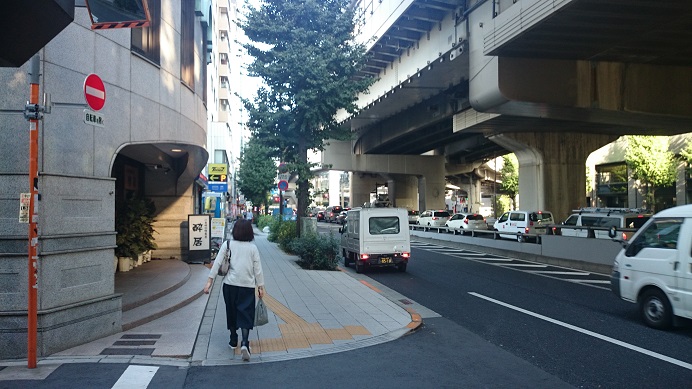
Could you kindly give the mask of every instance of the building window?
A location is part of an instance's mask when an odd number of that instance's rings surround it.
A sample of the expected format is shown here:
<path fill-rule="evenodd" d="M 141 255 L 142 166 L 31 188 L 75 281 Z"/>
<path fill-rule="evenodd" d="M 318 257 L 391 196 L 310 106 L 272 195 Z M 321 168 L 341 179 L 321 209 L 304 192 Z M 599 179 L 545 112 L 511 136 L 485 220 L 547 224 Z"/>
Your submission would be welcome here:
<path fill-rule="evenodd" d="M 195 39 L 194 41 L 195 2 L 191 1 L 181 1 L 181 79 L 186 85 L 192 89 L 194 89 L 194 73 L 195 63 L 194 59 Z"/>
<path fill-rule="evenodd" d="M 214 153 L 214 163 L 223 164 L 221 163 L 226 164 L 228 161 L 225 150 L 215 150 Z"/>
<path fill-rule="evenodd" d="M 618 163 L 616 164 L 602 165 L 596 166 L 596 182 L 597 196 L 601 206 L 614 207 L 628 207 L 628 175 L 626 163 Z"/>
<path fill-rule="evenodd" d="M 228 55 L 225 53 L 219 53 L 219 57 L 220 57 L 221 64 L 225 64 L 224 65 L 228 64 Z"/>
<path fill-rule="evenodd" d="M 151 20 L 150 27 L 136 28 L 131 29 L 131 50 L 158 65 L 160 64 L 160 35 L 161 13 L 160 0 L 148 0 L 148 4 Z"/>
<path fill-rule="evenodd" d="M 221 76 L 220 79 L 220 84 L 222 88 L 226 88 L 227 89 L 230 87 L 229 80 L 227 76 Z"/>
<path fill-rule="evenodd" d="M 220 99 L 220 106 L 222 111 L 228 111 L 229 109 L 229 101 L 226 99 Z"/>

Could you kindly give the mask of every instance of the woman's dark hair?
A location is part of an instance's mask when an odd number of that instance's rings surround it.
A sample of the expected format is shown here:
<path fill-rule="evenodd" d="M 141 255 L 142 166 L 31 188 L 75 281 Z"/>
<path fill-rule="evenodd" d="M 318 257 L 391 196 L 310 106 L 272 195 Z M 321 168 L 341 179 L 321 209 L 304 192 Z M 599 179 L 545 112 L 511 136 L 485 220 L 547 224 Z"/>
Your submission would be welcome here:
<path fill-rule="evenodd" d="M 239 241 L 250 241 L 254 240 L 254 234 L 251 220 L 240 219 L 236 221 L 232 230 L 232 236 L 234 240 Z"/>

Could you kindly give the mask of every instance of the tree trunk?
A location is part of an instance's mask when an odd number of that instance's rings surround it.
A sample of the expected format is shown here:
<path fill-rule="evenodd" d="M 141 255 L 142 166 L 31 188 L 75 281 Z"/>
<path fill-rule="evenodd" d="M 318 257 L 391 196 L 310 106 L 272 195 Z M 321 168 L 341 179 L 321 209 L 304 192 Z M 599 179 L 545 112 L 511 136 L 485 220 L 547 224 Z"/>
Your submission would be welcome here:
<path fill-rule="evenodd" d="M 301 229 L 301 219 L 307 214 L 306 210 L 308 205 L 309 189 L 308 174 L 299 174 L 297 184 L 297 227 L 296 225 L 297 236 L 300 237 L 302 232 Z M 309 170 L 308 165 L 306 141 L 304 136 L 300 136 L 298 143 L 298 159 L 304 170 Z"/>

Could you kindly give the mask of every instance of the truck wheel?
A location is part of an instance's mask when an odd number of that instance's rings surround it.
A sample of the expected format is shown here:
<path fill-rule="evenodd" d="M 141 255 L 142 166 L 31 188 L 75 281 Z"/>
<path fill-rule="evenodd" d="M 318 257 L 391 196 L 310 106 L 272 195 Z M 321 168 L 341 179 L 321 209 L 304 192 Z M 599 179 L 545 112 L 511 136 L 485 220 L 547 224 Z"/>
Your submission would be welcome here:
<path fill-rule="evenodd" d="M 397 266 L 399 272 L 406 272 L 407 267 L 407 263 L 399 263 Z"/>
<path fill-rule="evenodd" d="M 344 250 L 343 253 L 344 266 L 347 267 L 350 265 L 350 253 Z"/>
<path fill-rule="evenodd" d="M 639 302 L 640 313 L 645 324 L 653 328 L 664 330 L 670 328 L 672 324 L 672 308 L 668 299 L 664 293 L 658 289 L 651 289 L 647 291 L 640 297 Z"/>
<path fill-rule="evenodd" d="M 358 274 L 359 272 L 359 274 L 364 272 L 364 267 L 365 267 L 364 263 L 361 262 L 357 260 L 355 262 L 355 269 Z"/>

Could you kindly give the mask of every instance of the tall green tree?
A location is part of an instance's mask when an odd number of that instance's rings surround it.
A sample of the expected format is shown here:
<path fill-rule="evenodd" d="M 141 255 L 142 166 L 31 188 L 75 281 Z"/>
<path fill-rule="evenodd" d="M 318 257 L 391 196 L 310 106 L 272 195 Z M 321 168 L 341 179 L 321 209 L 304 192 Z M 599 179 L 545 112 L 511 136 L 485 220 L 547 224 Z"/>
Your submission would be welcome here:
<path fill-rule="evenodd" d="M 250 139 L 243 150 L 241 156 L 237 173 L 237 184 L 238 188 L 253 205 L 259 206 L 268 203 L 269 192 L 274 186 L 277 173 L 277 169 L 276 164 L 271 156 L 271 150 L 256 139 Z"/>
<path fill-rule="evenodd" d="M 680 151 L 680 158 L 686 165 L 686 169 L 690 170 L 692 166 L 692 140 L 688 140 L 686 143 L 685 148 Z"/>
<path fill-rule="evenodd" d="M 674 184 L 676 179 L 674 154 L 669 151 L 668 138 L 659 136 L 626 136 L 628 146 L 625 155 L 625 161 L 631 172 L 633 178 L 639 180 L 646 185 L 647 189 L 646 193 L 647 203 L 654 212 L 655 210 L 655 193 L 656 189 Z"/>
<path fill-rule="evenodd" d="M 359 93 L 366 91 L 373 79 L 356 77 L 366 60 L 365 47 L 355 41 L 356 22 L 351 0 L 265 0 L 258 9 L 250 6 L 244 20 L 238 23 L 251 42 L 243 46 L 254 60 L 248 67 L 249 75 L 261 78 L 267 86 L 259 89 L 253 101 L 244 101 L 249 117 L 248 125 L 255 137 L 274 151 L 274 156 L 284 162 L 290 170 L 298 175 L 297 195 L 298 201 L 298 218 L 306 215 L 309 192 L 309 180 L 312 175 L 307 158 L 309 150 L 323 150 L 326 139 L 344 139 L 350 137 L 350 131 L 339 126 L 335 120 L 336 111 L 343 109 L 351 113 L 357 111 L 356 100 Z"/>
<path fill-rule="evenodd" d="M 503 156 L 503 165 L 500 171 L 501 175 L 502 183 L 501 189 L 508 195 L 511 200 L 512 209 L 516 209 L 516 198 L 519 189 L 518 184 L 518 161 L 514 153 Z"/>

